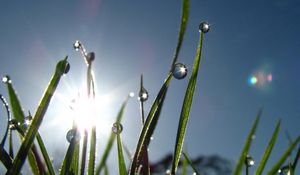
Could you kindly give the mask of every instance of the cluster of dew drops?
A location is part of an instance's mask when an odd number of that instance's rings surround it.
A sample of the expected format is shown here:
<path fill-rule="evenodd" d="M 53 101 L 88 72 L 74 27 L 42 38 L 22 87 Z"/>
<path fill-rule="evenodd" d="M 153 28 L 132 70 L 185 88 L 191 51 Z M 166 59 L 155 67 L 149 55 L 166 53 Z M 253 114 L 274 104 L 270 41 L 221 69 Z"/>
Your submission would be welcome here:
<path fill-rule="evenodd" d="M 183 79 L 187 76 L 188 72 L 188 70 L 185 64 L 181 63 L 175 63 L 174 68 L 173 66 L 172 73 L 173 77 L 174 77 L 179 80 Z M 85 49 L 83 45 L 77 39 L 73 45 L 74 49 L 77 51 L 81 50 L 81 52 L 85 57 L 87 63 L 91 63 L 94 60 L 95 56 L 94 52 L 91 52 L 87 54 Z M 67 133 L 66 137 L 69 143 L 71 141 L 75 135 L 76 135 L 75 141 L 79 141 L 80 140 L 80 136 L 78 131 L 77 133 L 75 129 L 70 129 Z M 138 98 L 139 101 L 144 102 L 148 100 L 149 94 L 147 90 L 143 87 L 142 87 L 139 93 Z M 123 131 L 123 127 L 121 123 L 119 122 L 115 122 L 117 123 L 113 123 L 112 130 L 113 134 L 119 134 Z M 202 22 L 199 26 L 199 32 L 206 33 L 210 30 L 210 25 L 206 22 Z"/>

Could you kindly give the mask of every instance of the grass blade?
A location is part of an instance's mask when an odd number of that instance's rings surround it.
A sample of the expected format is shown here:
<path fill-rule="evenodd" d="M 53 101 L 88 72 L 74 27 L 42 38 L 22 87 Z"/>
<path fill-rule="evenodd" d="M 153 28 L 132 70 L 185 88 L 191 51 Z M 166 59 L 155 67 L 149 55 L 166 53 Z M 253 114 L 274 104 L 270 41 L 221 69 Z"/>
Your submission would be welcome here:
<path fill-rule="evenodd" d="M 186 158 L 182 160 L 182 170 L 181 174 L 183 175 L 187 175 L 187 167 L 188 163 Z"/>
<path fill-rule="evenodd" d="M 88 169 L 88 175 L 94 175 L 95 168 L 95 164 L 96 148 L 96 126 L 93 126 L 91 131 L 90 144 L 89 162 Z"/>
<path fill-rule="evenodd" d="M 253 140 L 253 136 L 254 136 L 262 113 L 262 109 L 260 109 L 255 120 L 254 124 L 253 124 L 244 146 L 238 162 L 234 171 L 234 175 L 240 175 L 243 167 L 244 162 L 249 151 L 251 144 Z"/>
<path fill-rule="evenodd" d="M 54 167 L 53 169 L 52 163 L 49 156 L 43 141 L 39 133 L 38 132 L 36 137 L 41 151 L 41 152 L 45 161 L 45 163 L 47 167 L 50 174 L 55 174 Z"/>
<path fill-rule="evenodd" d="M 178 57 L 181 47 L 183 40 L 187 25 L 189 14 L 189 0 L 183 0 L 182 3 L 181 21 L 180 28 L 178 36 L 178 38 L 175 52 L 174 54 L 170 72 L 172 72 L 174 66 L 177 61 Z"/>
<path fill-rule="evenodd" d="M 196 174 L 196 175 L 200 175 L 199 171 L 197 169 L 194 165 L 193 163 L 189 158 L 186 153 L 183 152 L 184 157 L 187 161 L 187 163 L 191 166 L 193 170 Z"/>
<path fill-rule="evenodd" d="M 298 136 L 296 140 L 292 142 L 288 148 L 277 162 L 268 173 L 268 175 L 272 175 L 276 174 L 278 170 L 279 170 L 282 165 L 286 160 L 290 154 L 300 141 L 300 136 Z"/>
<path fill-rule="evenodd" d="M 60 175 L 64 175 L 69 174 L 71 165 L 72 165 L 73 159 L 75 157 L 73 157 L 76 147 L 78 144 L 78 139 L 77 141 L 78 135 L 77 137 L 78 132 L 76 128 L 73 128 L 74 132 L 75 131 L 70 143 L 66 154 L 61 167 L 60 171 Z"/>
<path fill-rule="evenodd" d="M 104 175 L 109 175 L 109 170 L 106 164 L 104 167 Z"/>
<path fill-rule="evenodd" d="M 97 167 L 96 170 L 96 175 L 99 175 L 104 167 L 106 166 L 106 162 L 112 147 L 115 139 L 115 135 L 112 131 L 109 138 L 107 145 L 106 145 L 104 153 L 102 157 L 101 158 L 100 162 Z M 124 111 L 128 101 L 129 97 L 130 96 L 128 96 L 123 103 L 118 113 L 116 118 L 116 122 L 114 123 L 120 123 L 122 119 Z"/>
<path fill-rule="evenodd" d="M 120 133 L 121 131 L 117 133 L 117 140 L 118 154 L 119 170 L 119 174 L 122 175 L 127 175 L 126 165 L 125 162 L 124 158 L 122 145 L 121 140 Z"/>
<path fill-rule="evenodd" d="M 6 169 L 10 169 L 10 168 L 12 165 L 12 159 L 3 147 L 4 146 L 0 145 L 0 159 L 2 163 L 6 168 Z"/>
<path fill-rule="evenodd" d="M 84 132 L 83 141 L 82 149 L 81 160 L 80 174 L 83 175 L 85 174 L 85 166 L 86 160 L 87 148 L 88 136 L 88 132 L 85 128 Z"/>
<path fill-rule="evenodd" d="M 42 122 L 47 109 L 50 103 L 50 101 L 57 87 L 61 77 L 64 73 L 66 73 L 68 67 L 67 56 L 66 58 L 58 63 L 56 67 L 55 73 L 52 78 L 38 107 L 31 124 L 27 132 L 16 157 L 11 168 L 10 169 L 7 174 L 17 174 L 21 169 L 25 161 L 26 156 L 27 156 L 30 149 L 33 144 L 34 139 Z"/>
<path fill-rule="evenodd" d="M 276 141 L 280 128 L 280 123 L 282 122 L 278 121 L 277 125 L 273 133 L 271 140 L 270 140 L 266 149 L 262 158 L 261 162 L 260 162 L 256 171 L 256 175 L 258 175 L 262 174 L 264 168 L 266 164 L 271 153 Z"/>
<path fill-rule="evenodd" d="M 187 87 L 185 95 L 181 112 L 179 124 L 177 134 L 175 147 L 174 154 L 174 159 L 172 165 L 171 174 L 175 174 L 175 173 L 177 169 L 182 149 L 186 131 L 187 125 L 189 119 L 189 115 L 193 99 L 195 89 L 197 81 L 197 77 L 200 63 L 201 59 L 202 48 L 203 36 L 203 32 L 200 32 L 200 36 L 195 59 L 191 76 L 189 80 L 188 87 Z"/>
<path fill-rule="evenodd" d="M 159 117 L 160 110 L 161 110 L 165 95 L 172 79 L 172 74 L 170 73 L 161 88 L 157 96 L 152 105 L 147 118 L 141 132 L 134 156 L 130 170 L 130 175 L 134 175 L 138 169 L 140 162 L 140 158 L 143 146 L 148 146 L 149 142 L 154 130 Z"/>
<path fill-rule="evenodd" d="M 76 142 L 75 149 L 73 155 L 72 161 L 71 165 L 70 170 L 73 175 L 78 175 L 79 171 L 78 173 L 79 169 L 79 156 L 80 146 L 79 141 L 77 144 Z"/>
<path fill-rule="evenodd" d="M 8 135 L 9 129 L 9 121 L 11 118 L 10 114 L 10 110 L 7 102 L 5 98 L 0 94 L 0 99 L 2 102 L 6 110 L 7 116 L 7 123 L 5 133 L 3 138 L 0 144 L 0 146 L 4 147 L 6 139 Z"/>
<path fill-rule="evenodd" d="M 297 166 L 298 161 L 300 157 L 300 145 L 297 152 L 297 153 L 292 165 L 293 167 L 294 172 L 295 171 Z"/>

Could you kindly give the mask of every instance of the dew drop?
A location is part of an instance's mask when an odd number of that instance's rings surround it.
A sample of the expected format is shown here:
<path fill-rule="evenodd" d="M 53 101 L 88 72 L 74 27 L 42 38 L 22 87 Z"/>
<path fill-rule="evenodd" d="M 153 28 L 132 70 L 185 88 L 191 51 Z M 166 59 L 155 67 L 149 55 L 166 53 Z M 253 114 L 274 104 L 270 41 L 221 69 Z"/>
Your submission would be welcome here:
<path fill-rule="evenodd" d="M 282 168 L 278 170 L 278 174 L 281 175 L 290 175 L 291 171 L 290 173 L 290 169 L 289 166 L 286 166 L 282 167 Z"/>
<path fill-rule="evenodd" d="M 171 172 L 168 168 L 165 173 L 167 175 L 171 175 Z"/>
<path fill-rule="evenodd" d="M 30 114 L 24 118 L 24 126 L 27 127 L 31 124 L 32 120 L 32 116 Z"/>
<path fill-rule="evenodd" d="M 9 122 L 9 129 L 12 130 L 16 130 L 17 128 L 20 124 L 16 119 L 11 119 Z"/>
<path fill-rule="evenodd" d="M 192 175 L 197 175 L 196 171 L 195 173 L 194 171 Z"/>
<path fill-rule="evenodd" d="M 199 26 L 199 32 L 207 33 L 210 29 L 210 25 L 206 22 L 201 22 Z"/>
<path fill-rule="evenodd" d="M 144 88 L 142 86 L 141 92 L 140 90 L 138 100 L 143 102 L 147 101 L 149 96 L 148 91 Z"/>
<path fill-rule="evenodd" d="M 65 66 L 64 73 L 65 74 L 67 74 L 69 72 L 70 68 L 70 64 L 67 62 Z"/>
<path fill-rule="evenodd" d="M 120 134 L 122 132 L 123 128 L 122 124 L 118 123 L 114 123 L 112 128 L 112 132 L 116 134 Z"/>
<path fill-rule="evenodd" d="M 173 70 L 173 76 L 177 79 L 181 79 L 185 78 L 188 72 L 188 70 L 186 66 L 184 64 L 180 63 L 176 63 Z"/>
<path fill-rule="evenodd" d="M 80 40 L 79 42 L 77 39 L 73 45 L 74 48 L 77 52 L 81 46 Z"/>
<path fill-rule="evenodd" d="M 80 135 L 78 131 L 75 130 L 77 129 L 70 129 L 67 133 L 66 138 L 69 143 L 71 143 L 72 140 L 75 135 L 75 141 L 78 142 L 80 141 Z"/>
<path fill-rule="evenodd" d="M 134 92 L 130 92 L 129 95 L 129 97 L 132 97 L 130 98 L 134 97 L 135 93 L 134 95 Z"/>
<path fill-rule="evenodd" d="M 245 161 L 246 166 L 249 167 L 253 166 L 255 163 L 254 159 L 250 156 L 248 155 L 247 154 Z"/>
<path fill-rule="evenodd" d="M 4 77 L 3 75 L 2 82 L 6 84 L 8 83 L 11 83 L 11 80 L 9 76 L 8 75 L 5 75 Z"/>
<path fill-rule="evenodd" d="M 86 56 L 86 60 L 88 64 L 92 64 L 90 63 L 93 62 L 95 59 L 95 53 L 93 52 L 89 52 Z"/>

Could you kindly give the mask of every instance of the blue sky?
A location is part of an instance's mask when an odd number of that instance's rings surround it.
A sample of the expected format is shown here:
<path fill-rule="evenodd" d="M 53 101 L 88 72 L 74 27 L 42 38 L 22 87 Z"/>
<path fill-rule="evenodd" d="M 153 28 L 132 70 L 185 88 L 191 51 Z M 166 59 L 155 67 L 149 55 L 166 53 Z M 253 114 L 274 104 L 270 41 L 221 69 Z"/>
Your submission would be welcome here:
<path fill-rule="evenodd" d="M 59 97 L 54 98 L 41 129 L 41 134 L 54 157 L 57 152 L 64 152 L 66 148 L 65 133 L 70 127 L 70 116 L 63 115 L 68 107 L 66 103 L 76 96 L 84 80 L 86 68 L 80 54 L 73 49 L 72 44 L 79 39 L 88 50 L 96 53 L 94 68 L 100 99 L 106 99 L 103 112 L 99 117 L 107 119 L 104 123 L 111 123 L 128 91 L 138 92 L 140 75 L 144 74 L 144 84 L 150 95 L 145 107 L 147 111 L 167 74 L 175 48 L 181 10 L 181 1 L 118 1 L 98 0 L 81 1 L 77 0 L 55 1 L 30 1 L 24 2 L 0 1 L 0 53 L 0 75 L 10 74 L 25 111 L 34 111 L 53 72 L 57 61 L 68 55 L 71 69 L 60 84 L 57 93 L 63 95 L 64 102 Z M 251 152 L 256 161 L 260 159 L 278 119 L 282 119 L 282 126 L 271 163 L 275 161 L 288 145 L 288 141 L 284 134 L 286 129 L 294 139 L 300 132 L 299 126 L 300 120 L 300 61 L 299 57 L 300 53 L 300 3 L 295 0 L 240 1 L 236 0 L 221 1 L 191 0 L 190 18 L 179 60 L 191 69 L 199 36 L 198 25 L 202 20 L 211 23 L 211 31 L 205 35 L 202 59 L 195 96 L 185 143 L 191 156 L 218 154 L 233 161 L 237 160 L 248 132 L 260 107 L 264 107 L 264 111 Z M 173 80 L 167 98 L 150 150 L 150 157 L 154 162 L 173 150 L 180 111 L 185 89 L 188 81 L 188 77 L 182 80 Z M 139 107 L 138 101 L 135 97 L 129 103 L 124 117 L 122 139 L 132 151 L 135 147 L 140 128 Z M 263 83 L 254 85 L 249 84 L 248 80 L 251 75 L 261 76 Z M 99 153 L 105 144 L 105 131 L 99 139 Z M 5 87 L 0 85 L 0 93 L 7 96 Z M 268 75 L 272 75 L 272 81 L 266 81 Z M 108 129 L 111 127 L 101 124 L 102 128 Z M 5 130 L 1 121 L 1 133 Z"/>

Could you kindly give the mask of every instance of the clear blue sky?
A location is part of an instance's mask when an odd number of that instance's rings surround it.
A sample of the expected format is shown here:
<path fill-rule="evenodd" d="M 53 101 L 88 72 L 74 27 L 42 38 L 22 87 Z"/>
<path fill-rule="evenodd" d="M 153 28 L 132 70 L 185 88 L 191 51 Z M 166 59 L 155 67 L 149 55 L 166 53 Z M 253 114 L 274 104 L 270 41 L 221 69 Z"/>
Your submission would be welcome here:
<path fill-rule="evenodd" d="M 229 0 L 225 1 L 191 0 L 190 18 L 179 60 L 191 68 L 196 50 L 199 23 L 204 20 L 211 24 L 211 31 L 205 35 L 202 60 L 200 68 L 197 86 L 185 143 L 191 156 L 218 154 L 233 161 L 237 160 L 248 132 L 260 107 L 264 107 L 264 111 L 251 152 L 256 161 L 260 159 L 278 119 L 283 119 L 277 145 L 269 163 L 273 163 L 289 144 L 284 134 L 286 129 L 294 139 L 300 132 L 299 126 L 300 120 L 300 48 L 300 3 L 296 0 L 283 0 L 249 1 Z M 65 99 L 72 100 L 82 83 L 86 68 L 79 53 L 72 48 L 73 41 L 80 40 L 88 51 L 93 51 L 97 54 L 94 66 L 99 96 L 109 95 L 110 102 L 103 113 L 98 117 L 105 117 L 112 121 L 127 93 L 131 91 L 138 92 L 140 74 L 144 74 L 144 84 L 151 95 L 145 107 L 147 111 L 167 74 L 176 44 L 181 8 L 181 1 L 120 1 L 96 0 L 82 1 L 76 0 L 54 1 L 10 1 L 0 1 L 0 8 L 0 75 L 10 74 L 25 111 L 34 111 L 53 72 L 57 61 L 69 54 L 71 69 L 68 75 L 62 80 L 57 92 L 65 95 Z M 182 101 L 188 78 L 182 80 L 173 80 L 167 98 L 150 150 L 150 158 L 154 161 L 173 151 L 175 138 Z M 69 107 L 58 98 L 54 98 L 40 132 L 54 157 L 65 152 L 67 145 L 65 134 L 70 126 L 64 123 L 70 116 L 63 116 L 60 110 Z M 139 106 L 136 98 L 130 101 L 123 121 L 124 129 L 122 136 L 124 141 L 132 151 L 136 144 L 140 129 Z M 248 80 L 251 75 L 264 75 L 272 75 L 272 81 L 265 81 L 258 85 L 249 85 Z M 98 151 L 102 149 L 106 142 L 100 136 Z M 0 94 L 7 95 L 4 84 L 0 88 Z M 1 134 L 4 129 L 2 116 L 1 118 Z"/>

